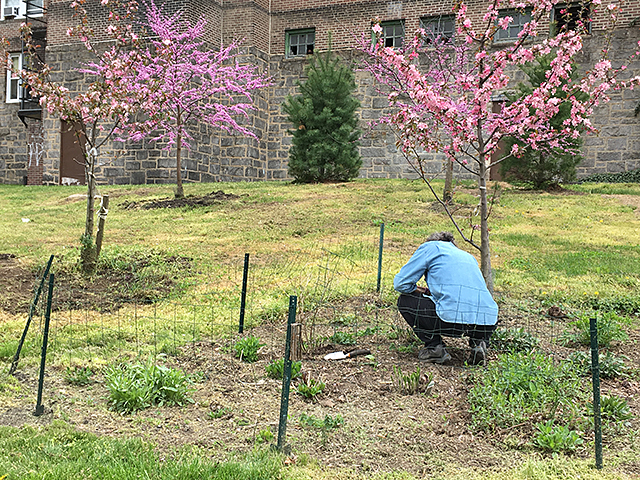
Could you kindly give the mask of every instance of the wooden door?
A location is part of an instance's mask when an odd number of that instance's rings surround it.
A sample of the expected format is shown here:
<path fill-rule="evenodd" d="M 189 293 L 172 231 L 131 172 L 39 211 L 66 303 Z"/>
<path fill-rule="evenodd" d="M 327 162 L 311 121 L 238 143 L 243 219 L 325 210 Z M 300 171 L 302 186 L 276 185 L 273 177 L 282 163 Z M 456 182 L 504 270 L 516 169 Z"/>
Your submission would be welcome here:
<path fill-rule="evenodd" d="M 77 124 L 61 121 L 61 137 L 60 168 L 59 183 L 62 185 L 82 185 L 86 184 L 85 175 L 85 163 L 83 153 L 82 137 L 76 134 L 79 130 Z"/>

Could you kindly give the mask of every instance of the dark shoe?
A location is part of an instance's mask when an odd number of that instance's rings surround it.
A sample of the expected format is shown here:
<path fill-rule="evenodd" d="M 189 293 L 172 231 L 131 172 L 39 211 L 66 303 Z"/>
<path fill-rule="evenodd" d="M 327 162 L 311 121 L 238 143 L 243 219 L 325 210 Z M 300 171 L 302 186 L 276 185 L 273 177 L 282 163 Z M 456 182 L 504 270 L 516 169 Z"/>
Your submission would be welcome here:
<path fill-rule="evenodd" d="M 418 360 L 429 363 L 435 363 L 442 364 L 450 360 L 451 360 L 451 356 L 445 349 L 444 345 L 441 344 L 434 347 L 424 347 L 419 351 L 418 356 Z"/>
<path fill-rule="evenodd" d="M 481 341 L 471 348 L 471 353 L 468 364 L 472 365 L 486 365 L 487 357 L 487 347 L 485 341 Z"/>

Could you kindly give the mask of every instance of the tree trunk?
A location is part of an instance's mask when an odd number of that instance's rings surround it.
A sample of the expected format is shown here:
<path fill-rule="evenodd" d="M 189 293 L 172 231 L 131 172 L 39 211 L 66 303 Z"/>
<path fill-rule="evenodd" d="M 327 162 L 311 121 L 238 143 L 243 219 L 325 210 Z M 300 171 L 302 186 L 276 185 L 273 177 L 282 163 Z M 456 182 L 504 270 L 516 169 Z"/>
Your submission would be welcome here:
<path fill-rule="evenodd" d="M 491 254 L 489 238 L 488 215 L 487 186 L 487 179 L 488 171 L 486 159 L 484 153 L 479 154 L 479 176 L 478 183 L 480 195 L 480 210 L 481 222 L 480 226 L 481 234 L 481 270 L 486 284 L 489 291 L 493 294 L 493 274 L 491 264 Z"/>
<path fill-rule="evenodd" d="M 449 158 L 445 159 L 445 181 L 443 195 L 443 201 L 448 204 L 452 201 L 453 195 L 452 189 L 453 167 L 453 162 Z"/>
<path fill-rule="evenodd" d="M 81 239 L 81 248 L 80 257 L 81 269 L 84 274 L 91 275 L 95 273 L 97 261 L 96 249 L 93 238 L 94 224 L 94 215 L 96 188 L 94 174 L 97 152 L 86 143 L 85 168 L 85 173 L 87 184 L 87 204 L 86 213 L 85 232 Z"/>
<path fill-rule="evenodd" d="M 177 183 L 175 193 L 175 198 L 184 198 L 184 192 L 182 183 L 181 172 L 181 132 L 180 128 L 181 122 L 181 117 L 180 112 L 178 112 L 177 119 L 178 131 L 176 141 L 177 180 Z"/>
<path fill-rule="evenodd" d="M 101 204 L 98 213 L 98 230 L 97 230 L 95 243 L 96 247 L 96 261 L 98 260 L 101 250 L 103 240 L 106 217 L 107 217 L 109 205 L 109 195 L 103 194 Z"/>

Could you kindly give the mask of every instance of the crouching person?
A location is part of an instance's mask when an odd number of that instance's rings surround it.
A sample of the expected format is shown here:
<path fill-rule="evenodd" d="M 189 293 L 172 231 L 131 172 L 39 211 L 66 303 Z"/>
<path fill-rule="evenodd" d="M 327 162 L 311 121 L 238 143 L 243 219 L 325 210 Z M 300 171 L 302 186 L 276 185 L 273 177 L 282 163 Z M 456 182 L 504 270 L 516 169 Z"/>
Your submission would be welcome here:
<path fill-rule="evenodd" d="M 485 364 L 490 337 L 495 329 L 498 315 L 498 307 L 487 288 L 476 259 L 470 254 L 456 247 L 453 235 L 448 232 L 438 232 L 429 236 L 426 242 L 422 244 L 394 278 L 394 288 L 401 294 L 398 300 L 398 307 L 401 314 L 424 345 L 417 355 L 421 361 L 443 364 L 452 358 L 444 346 L 443 336 L 455 337 L 468 336 L 471 349 L 470 364 Z M 426 287 L 416 285 L 423 276 L 426 282 Z"/>

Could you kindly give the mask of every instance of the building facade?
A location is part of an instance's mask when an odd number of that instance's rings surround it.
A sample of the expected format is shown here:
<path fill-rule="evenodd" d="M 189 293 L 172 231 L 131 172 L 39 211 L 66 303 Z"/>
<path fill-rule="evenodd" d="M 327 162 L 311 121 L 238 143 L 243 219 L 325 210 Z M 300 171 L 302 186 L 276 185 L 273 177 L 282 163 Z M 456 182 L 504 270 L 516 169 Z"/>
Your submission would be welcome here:
<path fill-rule="evenodd" d="M 372 18 L 380 18 L 387 46 L 401 45 L 403 37 L 421 27 L 427 27 L 447 36 L 455 36 L 455 19 L 451 14 L 452 0 L 302 0 L 168 0 L 165 8 L 180 9 L 193 21 L 203 15 L 207 21 L 207 40 L 212 46 L 243 38 L 243 61 L 252 62 L 273 77 L 273 86 L 256 95 L 256 108 L 248 122 L 259 140 L 232 136 L 204 125 L 193 125 L 193 148 L 184 152 L 182 177 L 192 182 L 287 180 L 287 159 L 292 137 L 287 131 L 290 127 L 280 107 L 288 95 L 297 93 L 296 82 L 304 78 L 304 68 L 308 55 L 327 49 L 331 37 L 332 48 L 348 62 L 357 62 L 356 43 L 362 35 L 369 35 Z M 85 183 L 78 142 L 70 126 L 40 110 L 37 105 L 21 102 L 19 80 L 8 71 L 4 78 L 4 96 L 0 104 L 0 183 L 51 184 Z M 9 61 L 18 67 L 24 62 L 18 32 L 21 21 L 31 21 L 43 47 L 45 60 L 52 68 L 54 78 L 73 90 L 82 88 L 85 79 L 75 69 L 88 59 L 84 47 L 68 39 L 66 29 L 75 22 L 69 0 L 0 0 L 0 35 L 11 40 Z M 640 168 L 640 118 L 633 115 L 640 98 L 640 89 L 615 92 L 610 102 L 597 108 L 591 120 L 601 134 L 586 137 L 583 149 L 584 161 L 578 166 L 578 176 Z M 384 129 L 367 127 L 388 107 L 387 98 L 378 94 L 371 78 L 363 72 L 357 72 L 357 93 L 361 102 L 360 115 L 363 134 L 360 150 L 363 160 L 360 176 L 367 178 L 411 178 L 416 176 L 396 149 L 394 136 Z M 101 184 L 175 183 L 175 154 L 152 144 L 145 143 L 122 145 L 115 143 L 100 154 L 101 163 L 96 172 Z M 620 63 L 635 51 L 640 40 L 640 1 L 626 0 L 614 37 L 611 59 Z M 602 32 L 605 21 L 596 14 L 583 17 L 589 23 L 590 33 L 584 36 L 585 48 L 579 60 L 581 70 L 589 69 L 598 56 L 605 38 Z M 511 29 L 500 33 L 507 42 L 517 35 L 520 25 L 526 21 L 526 12 L 505 12 L 515 17 Z M 99 2 L 92 0 L 86 3 L 97 32 L 107 25 L 101 19 Z M 472 20 L 480 21 L 487 7 L 487 0 L 468 0 Z M 572 2 L 557 7 L 580 17 L 585 11 Z M 427 158 L 434 174 L 441 170 L 442 159 L 434 155 Z M 635 60 L 624 73 L 629 76 L 640 75 L 640 60 Z M 540 26 L 540 32 L 549 32 L 554 18 L 548 18 L 549 22 Z"/>

